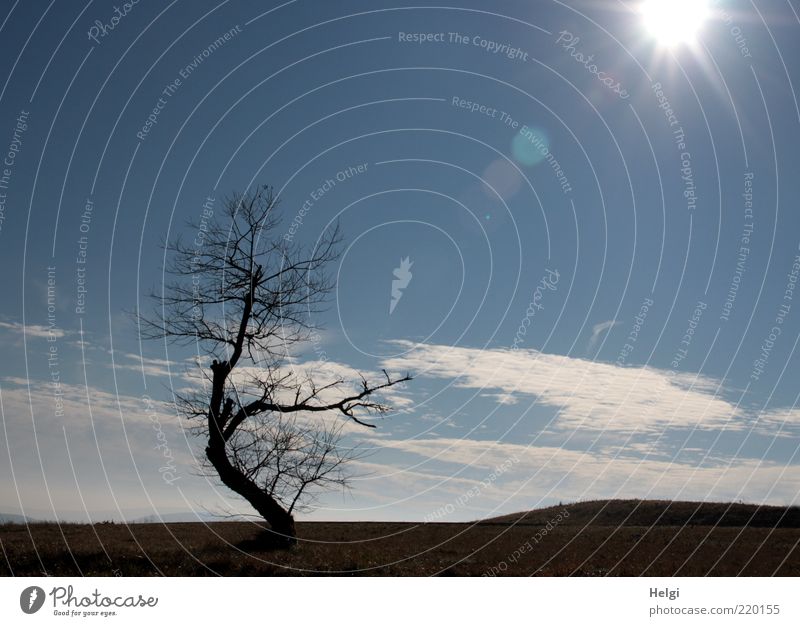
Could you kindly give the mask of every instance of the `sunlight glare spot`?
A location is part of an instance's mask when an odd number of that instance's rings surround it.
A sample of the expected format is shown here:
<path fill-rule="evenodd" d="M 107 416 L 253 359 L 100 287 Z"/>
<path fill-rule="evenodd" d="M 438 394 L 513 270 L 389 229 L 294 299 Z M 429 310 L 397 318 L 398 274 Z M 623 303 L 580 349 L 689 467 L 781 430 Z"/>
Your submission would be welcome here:
<path fill-rule="evenodd" d="M 707 0 L 643 0 L 640 11 L 646 29 L 660 44 L 670 47 L 689 42 L 695 39 L 709 15 L 709 9 Z"/>

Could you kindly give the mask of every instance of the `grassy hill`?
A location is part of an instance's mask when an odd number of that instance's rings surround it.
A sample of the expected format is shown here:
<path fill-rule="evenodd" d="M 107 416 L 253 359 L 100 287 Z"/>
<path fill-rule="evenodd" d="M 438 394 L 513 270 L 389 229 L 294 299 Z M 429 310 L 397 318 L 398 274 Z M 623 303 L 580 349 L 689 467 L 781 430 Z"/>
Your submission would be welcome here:
<path fill-rule="evenodd" d="M 703 526 L 781 528 L 800 528 L 800 506 L 786 507 L 730 503 L 641 500 L 596 500 L 517 513 L 489 519 L 482 523 L 542 525 L 562 515 L 560 524 L 572 526 Z M 569 516 L 562 516 L 565 510 Z"/>

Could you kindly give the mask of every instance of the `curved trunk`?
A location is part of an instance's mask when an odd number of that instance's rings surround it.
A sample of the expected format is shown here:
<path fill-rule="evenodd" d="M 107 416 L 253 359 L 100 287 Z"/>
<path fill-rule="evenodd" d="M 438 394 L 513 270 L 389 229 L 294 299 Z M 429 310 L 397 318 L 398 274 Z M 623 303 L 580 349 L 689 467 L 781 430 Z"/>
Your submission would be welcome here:
<path fill-rule="evenodd" d="M 224 450 L 210 445 L 206 450 L 207 457 L 216 470 L 221 480 L 227 487 L 247 500 L 250 505 L 269 523 L 272 530 L 280 541 L 292 545 L 296 543 L 296 530 L 293 516 L 289 513 L 272 497 L 248 478 L 231 464 Z"/>
<path fill-rule="evenodd" d="M 247 500 L 260 515 L 267 521 L 281 543 L 292 545 L 296 543 L 296 534 L 293 516 L 288 512 L 273 498 L 243 473 L 231 464 L 226 451 L 226 442 L 223 431 L 225 417 L 223 410 L 223 392 L 225 380 L 232 368 L 232 361 L 219 363 L 215 360 L 211 367 L 213 374 L 212 392 L 208 413 L 209 438 L 206 453 L 207 458 L 217 472 L 220 479 L 227 487 Z"/>

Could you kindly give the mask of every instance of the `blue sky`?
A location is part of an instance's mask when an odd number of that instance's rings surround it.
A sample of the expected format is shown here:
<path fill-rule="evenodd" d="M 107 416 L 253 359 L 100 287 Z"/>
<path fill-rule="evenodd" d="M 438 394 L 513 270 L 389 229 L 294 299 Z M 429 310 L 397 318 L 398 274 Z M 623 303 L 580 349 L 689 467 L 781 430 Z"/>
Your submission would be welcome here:
<path fill-rule="evenodd" d="M 338 219 L 346 238 L 329 311 L 315 320 L 326 328 L 292 363 L 321 375 L 410 371 L 416 380 L 389 396 L 395 407 L 374 433 L 348 425 L 348 437 L 373 451 L 358 467 L 352 493 L 326 495 L 316 519 L 430 519 L 444 508 L 451 521 L 579 499 L 633 497 L 795 502 L 798 490 L 798 337 L 800 306 L 793 290 L 800 268 L 797 161 L 800 118 L 794 87 L 800 84 L 800 21 L 789 2 L 710 1 L 711 14 L 695 41 L 668 48 L 643 26 L 639 2 L 482 2 L 463 0 L 448 9 L 433 3 L 295 1 L 286 3 L 138 2 L 116 16 L 113 2 L 66 3 L 6 2 L 1 12 L 0 145 L 11 154 L 2 188 L 0 306 L 2 430 L 0 510 L 45 517 L 104 518 L 195 510 L 247 510 L 196 469 L 203 443 L 188 436 L 174 410 L 172 392 L 195 384 L 191 350 L 140 341 L 126 311 L 137 308 L 162 281 L 160 241 L 188 231 L 209 197 L 217 212 L 231 192 L 271 183 L 281 195 L 285 230 L 306 204 L 295 239 L 310 245 Z M 391 313 L 392 287 L 397 275 L 407 276 Z"/>

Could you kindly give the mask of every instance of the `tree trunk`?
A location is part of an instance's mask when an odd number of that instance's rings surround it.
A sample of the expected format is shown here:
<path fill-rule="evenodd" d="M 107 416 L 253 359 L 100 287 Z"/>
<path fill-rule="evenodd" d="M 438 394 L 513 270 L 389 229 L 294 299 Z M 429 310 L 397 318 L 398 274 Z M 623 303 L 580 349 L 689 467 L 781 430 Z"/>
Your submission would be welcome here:
<path fill-rule="evenodd" d="M 213 375 L 212 392 L 208 414 L 209 438 L 206 453 L 207 458 L 216 470 L 220 479 L 227 487 L 247 500 L 250 505 L 269 523 L 277 543 L 290 546 L 296 544 L 296 534 L 293 516 L 285 510 L 280 504 L 253 481 L 231 464 L 226 452 L 226 441 L 223 435 L 224 417 L 221 413 L 223 404 L 224 383 L 238 356 L 237 354 L 234 360 L 221 363 L 214 361 L 211 367 Z M 246 324 L 247 315 L 244 315 L 242 324 Z"/>
<path fill-rule="evenodd" d="M 221 447 L 209 445 L 206 450 L 207 457 L 218 473 L 220 479 L 227 487 L 247 500 L 250 505 L 269 523 L 272 531 L 275 535 L 274 539 L 279 543 L 289 546 L 296 544 L 296 530 L 293 516 L 285 510 L 278 502 L 230 463 L 223 445 L 222 449 Z"/>

